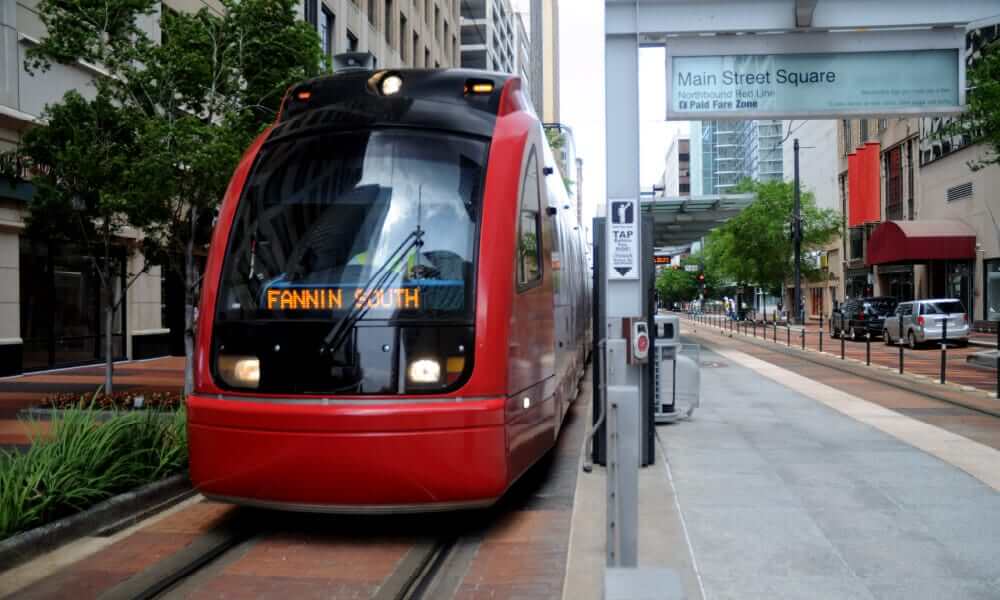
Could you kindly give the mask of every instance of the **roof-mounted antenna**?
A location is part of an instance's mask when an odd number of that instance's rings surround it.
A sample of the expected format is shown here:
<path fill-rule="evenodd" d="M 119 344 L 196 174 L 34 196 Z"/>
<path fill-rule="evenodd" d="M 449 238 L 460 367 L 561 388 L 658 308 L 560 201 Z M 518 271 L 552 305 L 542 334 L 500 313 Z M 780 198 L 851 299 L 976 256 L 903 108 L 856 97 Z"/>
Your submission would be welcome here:
<path fill-rule="evenodd" d="M 369 52 L 345 52 L 333 56 L 333 68 L 334 72 L 340 72 L 354 70 L 374 70 L 376 61 L 374 55 Z"/>

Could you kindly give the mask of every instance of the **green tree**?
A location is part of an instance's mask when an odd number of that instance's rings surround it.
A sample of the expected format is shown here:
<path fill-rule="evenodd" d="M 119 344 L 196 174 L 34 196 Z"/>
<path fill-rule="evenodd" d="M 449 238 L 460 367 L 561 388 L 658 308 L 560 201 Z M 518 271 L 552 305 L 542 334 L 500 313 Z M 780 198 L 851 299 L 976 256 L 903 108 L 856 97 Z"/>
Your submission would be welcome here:
<path fill-rule="evenodd" d="M 697 297 L 699 291 L 695 273 L 691 273 L 683 270 L 667 268 L 660 271 L 656 279 L 656 287 L 660 300 L 666 303 L 690 301 Z"/>
<path fill-rule="evenodd" d="M 149 265 L 145 265 L 136 273 L 128 273 L 124 288 L 118 288 L 116 275 L 122 266 L 116 258 L 119 236 L 146 210 L 143 205 L 130 203 L 125 173 L 128 168 L 128 157 L 135 153 L 137 140 L 129 113 L 102 94 L 89 101 L 73 90 L 65 95 L 61 104 L 48 107 L 44 115 L 48 125 L 30 130 L 24 137 L 20 147 L 21 161 L 31 171 L 36 192 L 29 207 L 26 232 L 33 238 L 74 243 L 98 276 L 103 318 L 105 366 L 105 393 L 113 393 L 113 368 L 112 335 L 114 319 L 128 288 Z M 132 248 L 126 246 L 125 264 Z"/>
<path fill-rule="evenodd" d="M 108 189 L 118 204 L 114 213 L 142 231 L 143 253 L 182 275 L 186 296 L 185 343 L 187 358 L 185 390 L 190 392 L 195 307 L 201 283 L 196 257 L 208 240 L 211 219 L 243 150 L 274 119 L 284 93 L 291 83 L 320 73 L 321 48 L 315 29 L 298 19 L 296 0 L 224 0 L 222 17 L 204 8 L 193 15 L 165 10 L 160 20 L 161 40 L 153 40 L 138 24 L 152 15 L 159 4 L 156 0 L 107 0 L 103 2 L 42 0 L 37 7 L 48 34 L 29 53 L 25 67 L 31 71 L 48 69 L 51 64 L 83 60 L 99 66 L 107 75 L 94 80 L 98 101 L 114 107 L 133 144 L 117 146 L 104 157 L 116 168 L 114 182 L 93 181 L 88 193 L 104 195 Z M 64 156 L 60 169 L 82 171 L 93 168 L 82 156 Z M 44 143 L 22 147 L 21 154 L 45 156 Z M 57 109 L 49 107 L 50 121 Z"/>
<path fill-rule="evenodd" d="M 992 164 L 1000 164 L 1000 39 L 984 46 L 980 55 L 969 65 L 966 75 L 968 88 L 967 97 L 967 110 L 959 116 L 951 120 L 940 130 L 939 135 L 944 137 L 959 136 L 966 137 L 974 143 L 985 143 L 989 149 L 985 156 L 969 162 L 969 167 L 975 171 Z"/>
<path fill-rule="evenodd" d="M 756 200 L 738 215 L 708 235 L 703 253 L 707 271 L 738 286 L 753 285 L 762 287 L 774 294 L 780 293 L 784 283 L 793 272 L 793 247 L 789 229 L 793 206 L 794 184 L 780 181 L 758 182 L 746 180 L 737 187 L 737 191 L 756 193 Z M 811 192 L 801 192 L 802 252 L 821 248 L 838 233 L 841 222 L 839 214 L 831 210 L 817 208 Z M 803 263 L 803 274 L 808 279 L 819 275 L 815 266 Z"/>

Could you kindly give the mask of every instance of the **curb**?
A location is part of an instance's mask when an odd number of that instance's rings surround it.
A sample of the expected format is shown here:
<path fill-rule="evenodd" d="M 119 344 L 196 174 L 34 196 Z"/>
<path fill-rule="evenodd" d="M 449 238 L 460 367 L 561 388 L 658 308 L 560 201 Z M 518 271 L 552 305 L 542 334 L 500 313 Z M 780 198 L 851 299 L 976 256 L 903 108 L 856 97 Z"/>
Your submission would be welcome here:
<path fill-rule="evenodd" d="M 17 534 L 0 542 L 0 571 L 5 571 L 78 538 L 88 536 L 106 537 L 118 532 L 155 513 L 166 509 L 195 494 L 186 471 L 184 472 L 113 497 L 99 503 L 84 511 Z"/>
<path fill-rule="evenodd" d="M 156 416 L 162 418 L 171 418 L 176 416 L 177 411 L 170 411 L 146 409 L 112 410 L 95 409 L 92 412 L 97 420 L 102 422 L 107 421 L 114 417 L 133 414 L 141 414 L 152 413 Z M 18 416 L 26 419 L 33 419 L 37 421 L 50 421 L 73 409 L 60 409 L 32 407 L 18 410 Z"/>
<path fill-rule="evenodd" d="M 890 368 L 877 369 L 860 364 L 852 364 L 835 357 L 820 357 L 817 351 L 808 350 L 804 351 L 798 348 L 791 348 L 770 342 L 765 343 L 740 336 L 740 338 L 735 338 L 765 349 L 769 349 L 790 356 L 794 356 L 815 364 L 827 367 L 933 399 L 992 416 L 1000 417 L 1000 406 L 993 407 L 963 399 L 956 399 L 927 388 L 931 381 L 937 381 L 925 377 L 922 381 L 913 380 L 893 372 L 884 372 Z M 983 402 L 992 402 L 994 395 L 986 390 L 975 390 L 977 395 L 984 395 Z M 716 345 L 711 337 L 701 332 L 694 334 L 709 338 L 705 341 L 709 346 Z M 956 393 L 968 394 L 969 392 L 956 389 Z"/>

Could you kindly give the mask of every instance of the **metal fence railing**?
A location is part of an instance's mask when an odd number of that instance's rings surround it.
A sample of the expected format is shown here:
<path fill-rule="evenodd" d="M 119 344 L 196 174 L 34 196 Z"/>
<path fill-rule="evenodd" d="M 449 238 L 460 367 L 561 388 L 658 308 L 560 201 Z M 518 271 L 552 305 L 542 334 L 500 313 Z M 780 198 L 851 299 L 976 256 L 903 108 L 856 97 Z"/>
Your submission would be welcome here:
<path fill-rule="evenodd" d="M 994 363 L 992 378 L 987 375 L 989 368 L 970 366 L 965 359 L 969 353 L 949 350 L 956 340 L 949 338 L 946 321 L 942 329 L 941 338 L 929 341 L 924 349 L 908 348 L 901 323 L 897 336 L 898 342 L 890 343 L 883 339 L 874 339 L 868 331 L 859 339 L 847 340 L 845 333 L 835 336 L 830 332 L 822 315 L 816 322 L 794 325 L 783 319 L 773 318 L 737 320 L 719 309 L 707 312 L 687 312 L 688 319 L 698 324 L 716 329 L 730 336 L 739 335 L 788 347 L 797 346 L 801 351 L 811 350 L 845 360 L 852 359 L 870 366 L 874 365 L 891 368 L 901 374 L 908 373 L 933 379 L 941 383 L 952 382 L 994 392 L 1000 398 L 1000 371 Z M 1000 349 L 1000 327 L 997 333 L 997 348 Z"/>

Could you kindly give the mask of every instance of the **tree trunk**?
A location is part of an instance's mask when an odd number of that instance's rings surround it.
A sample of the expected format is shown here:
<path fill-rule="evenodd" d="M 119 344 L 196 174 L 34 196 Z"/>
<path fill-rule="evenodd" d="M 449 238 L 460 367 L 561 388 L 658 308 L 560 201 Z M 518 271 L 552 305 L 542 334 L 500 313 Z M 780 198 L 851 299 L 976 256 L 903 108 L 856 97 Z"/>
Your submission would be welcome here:
<path fill-rule="evenodd" d="M 185 399 L 193 390 L 193 363 L 195 315 L 197 295 L 198 276 L 193 254 L 195 242 L 195 232 L 197 224 L 197 212 L 189 207 L 188 217 L 191 228 L 189 238 L 186 245 L 185 252 L 184 284 L 185 288 L 185 313 L 184 336 L 185 356 L 184 393 Z"/>
<path fill-rule="evenodd" d="M 104 264 L 100 267 L 106 274 L 103 280 L 105 290 L 103 295 L 104 301 L 105 323 L 105 376 L 104 393 L 110 396 L 113 392 L 113 366 L 112 337 L 114 308 L 113 289 L 113 270 L 110 263 L 110 243 L 106 234 L 105 241 Z"/>

